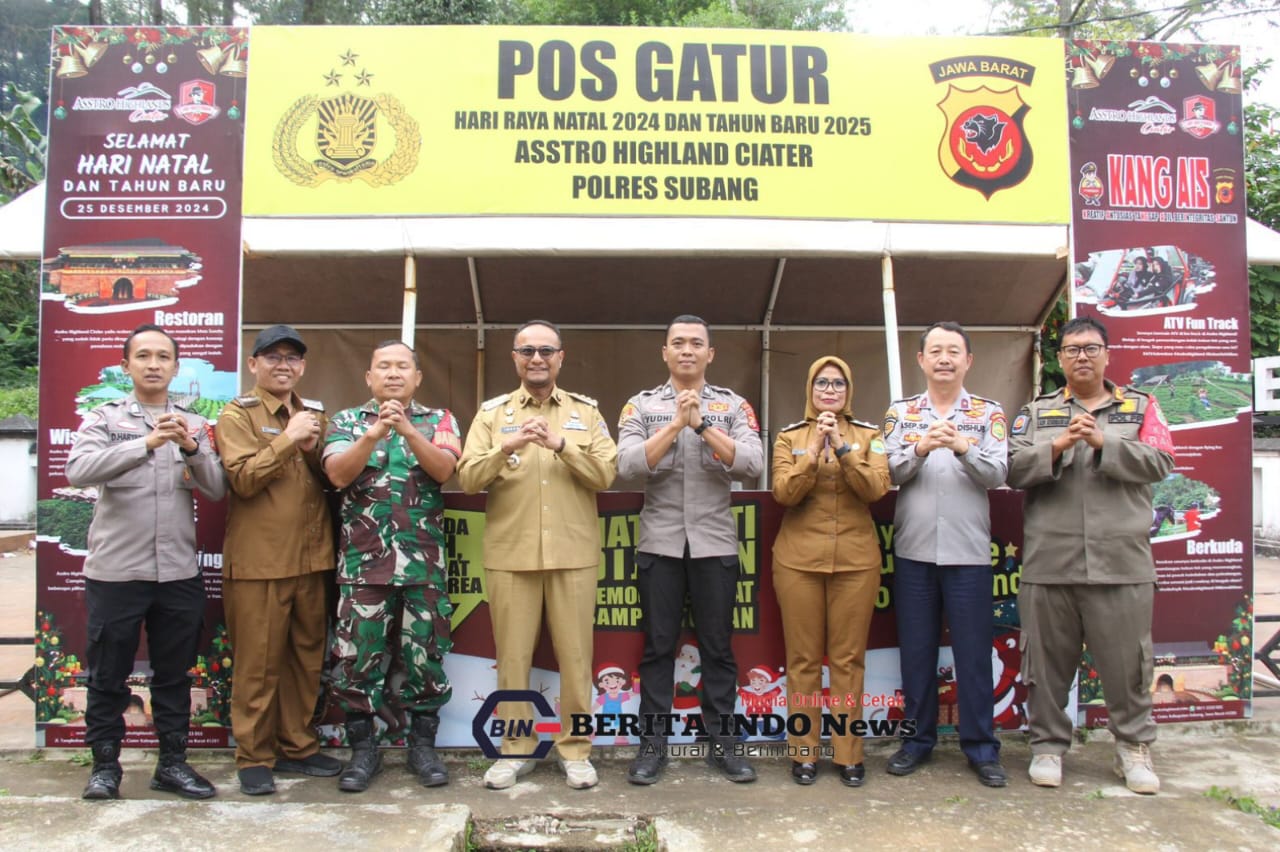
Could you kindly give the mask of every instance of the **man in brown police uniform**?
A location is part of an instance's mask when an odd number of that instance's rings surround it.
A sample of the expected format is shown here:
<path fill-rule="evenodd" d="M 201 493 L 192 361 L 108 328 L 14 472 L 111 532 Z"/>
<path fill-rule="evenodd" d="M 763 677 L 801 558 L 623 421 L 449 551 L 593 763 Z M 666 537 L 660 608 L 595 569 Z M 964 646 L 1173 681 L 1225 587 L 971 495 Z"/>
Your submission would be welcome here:
<path fill-rule="evenodd" d="M 560 389 L 556 382 L 564 357 L 559 330 L 549 322 L 535 319 L 518 328 L 514 340 L 513 359 L 521 388 L 487 401 L 473 423 L 457 470 L 460 483 L 469 494 L 488 489 L 484 551 L 488 598 L 495 639 L 499 689 L 528 689 L 532 655 L 541 630 L 544 605 L 560 673 L 560 711 L 562 719 L 591 712 L 593 630 L 600 545 L 596 492 L 610 486 L 615 474 L 616 447 L 593 399 Z M 595 786 L 599 778 L 590 761 L 591 737 L 569 735 L 567 726 L 555 743 L 570 787 L 578 790 Z M 505 789 L 534 768 L 534 761 L 517 757 L 531 753 L 538 743 L 534 736 L 504 738 L 501 749 L 512 758 L 499 760 L 485 773 L 484 784 L 491 789 Z M 503 704 L 505 719 L 529 718 L 527 704 L 519 709 Z"/>
<path fill-rule="evenodd" d="M 250 392 L 233 400 L 222 412 L 215 431 L 231 490 L 224 554 L 223 600 L 236 663 L 232 692 L 232 721 L 240 790 L 249 796 L 274 793 L 273 770 L 319 776 L 337 776 L 341 762 L 321 753 L 311 721 L 317 696 L 326 637 L 326 589 L 335 565 L 331 526 L 320 465 L 321 443 L 326 421 L 322 403 L 301 398 L 293 391 L 304 372 L 306 347 L 296 329 L 278 324 L 259 333 L 247 365 L 257 382 Z"/>

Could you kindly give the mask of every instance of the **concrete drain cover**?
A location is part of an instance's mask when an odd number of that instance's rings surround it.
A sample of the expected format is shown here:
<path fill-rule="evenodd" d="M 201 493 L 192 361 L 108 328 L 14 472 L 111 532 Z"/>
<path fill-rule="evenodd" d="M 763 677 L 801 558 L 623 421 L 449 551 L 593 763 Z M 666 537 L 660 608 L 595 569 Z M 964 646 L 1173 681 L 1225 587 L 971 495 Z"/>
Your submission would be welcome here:
<path fill-rule="evenodd" d="M 596 850 L 618 849 L 629 845 L 636 849 L 638 835 L 648 831 L 647 820 L 629 816 L 613 815 L 588 815 L 546 814 L 486 820 L 476 820 L 473 825 L 472 840 L 479 851 L 517 849 Z"/>

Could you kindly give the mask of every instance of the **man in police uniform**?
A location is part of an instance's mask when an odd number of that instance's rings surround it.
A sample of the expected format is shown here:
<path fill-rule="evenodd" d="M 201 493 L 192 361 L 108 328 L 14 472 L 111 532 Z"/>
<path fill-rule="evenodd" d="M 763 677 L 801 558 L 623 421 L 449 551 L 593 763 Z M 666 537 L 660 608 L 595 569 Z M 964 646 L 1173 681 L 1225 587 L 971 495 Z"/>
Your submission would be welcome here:
<path fill-rule="evenodd" d="M 223 602 L 236 663 L 231 700 L 239 783 L 243 794 L 260 795 L 275 792 L 272 770 L 330 777 L 341 772 L 341 762 L 321 753 L 311 721 L 317 697 L 326 636 L 326 591 L 334 565 L 332 533 L 320 465 L 320 441 L 326 421 L 322 403 L 300 398 L 294 390 L 305 369 L 306 346 L 297 331 L 285 324 L 265 328 L 257 337 L 247 366 L 257 382 L 249 393 L 234 400 L 222 411 L 216 427 L 217 441 L 231 489 L 223 562 Z"/>
<path fill-rule="evenodd" d="M 468 494 L 488 489 L 484 543 L 486 589 L 496 648 L 498 689 L 528 690 L 532 654 L 540 635 L 544 605 L 560 675 L 559 711 L 562 718 L 591 713 L 593 632 L 600 545 L 596 492 L 608 488 L 615 475 L 616 447 L 593 399 L 561 389 L 555 384 L 565 357 L 559 330 L 549 322 L 534 319 L 516 330 L 512 355 L 521 388 L 485 402 L 471 427 L 458 469 L 459 482 Z M 555 742 L 570 788 L 594 787 L 599 779 L 590 761 L 591 736 L 570 734 L 567 724 Z M 486 788 L 505 789 L 534 767 L 533 760 L 513 758 L 496 761 L 483 776 Z M 535 736 L 504 737 L 503 754 L 529 755 L 538 744 Z M 531 719 L 529 707 L 502 706 L 504 720 Z"/>
<path fill-rule="evenodd" d="M 338 568 L 339 606 L 334 653 L 339 662 L 334 673 L 334 692 L 347 715 L 347 735 L 353 756 L 339 778 L 339 790 L 362 793 L 381 768 L 373 717 L 383 705 L 384 689 L 393 659 L 398 659 L 405 671 L 398 698 L 410 713 L 408 766 L 425 787 L 447 784 L 448 772 L 434 748 L 440 720 L 437 712 L 452 696 L 442 657 L 452 648 L 450 618 L 453 608 L 446 591 L 442 484 L 451 477 L 462 450 L 456 420 L 447 409 L 429 409 L 413 400 L 422 379 L 416 353 L 405 343 L 391 339 L 376 346 L 365 379 L 374 397 L 362 406 L 341 411 L 333 417 L 324 442 L 324 469 L 332 484 L 342 490 Z M 391 647 L 391 636 L 398 636 L 398 647 Z"/>
<path fill-rule="evenodd" d="M 662 353 L 670 374 L 667 383 L 632 397 L 620 415 L 618 450 L 619 479 L 645 486 L 636 564 L 638 589 L 643 616 L 644 646 L 640 667 L 642 719 L 672 713 L 675 657 L 688 590 L 701 659 L 703 722 L 712 740 L 708 760 L 733 782 L 755 781 L 755 771 L 745 758 L 732 752 L 733 733 L 719 729 L 719 716 L 734 713 L 738 672 L 731 644 L 734 608 L 740 568 L 737 530 L 730 507 L 731 481 L 752 482 L 760 476 L 764 463 L 758 423 L 751 404 L 731 390 L 706 383 L 705 372 L 714 357 L 708 324 L 698 316 L 680 315 L 669 325 Z M 627 778 L 633 784 L 656 783 L 667 760 L 665 731 L 646 732 Z"/>
<path fill-rule="evenodd" d="M 1165 478 L 1175 466 L 1171 436 L 1155 398 L 1132 388 L 1116 386 L 1104 378 L 1108 359 L 1106 329 L 1093 318 L 1076 318 L 1063 325 L 1059 358 L 1068 386 L 1038 398 L 1023 408 L 1011 427 L 1009 485 L 1026 490 L 1024 564 L 1018 601 L 1025 642 L 1024 675 L 1029 687 L 1028 713 L 1032 747 L 1031 780 L 1037 785 L 1055 787 L 1061 784 L 1061 758 L 1071 744 L 1072 722 L 1065 709 L 1084 643 L 1088 645 L 1102 681 L 1111 730 L 1116 742 L 1115 770 L 1135 793 L 1154 794 L 1160 788 L 1149 754 L 1157 733 L 1152 714 L 1152 615 L 1155 575 L 1149 532 L 1152 513 L 1152 484 Z"/>
<path fill-rule="evenodd" d="M 215 796 L 215 788 L 185 762 L 190 718 L 190 669 L 196 662 L 205 604 L 203 579 L 197 564 L 193 489 L 216 501 L 226 494 L 223 473 L 202 417 L 168 400 L 168 388 L 178 371 L 178 343 L 157 325 L 141 325 L 125 340 L 122 367 L 134 385 L 125 398 L 100 405 L 85 416 L 65 467 L 70 485 L 100 489 L 88 538 L 89 553 L 84 562 L 89 667 L 86 738 L 93 755 L 92 773 L 82 796 L 87 799 L 118 799 L 122 771 L 118 760 L 131 693 L 127 685 L 144 624 L 148 634 L 151 705 L 161 755 L 150 788 L 199 799 Z"/>
<path fill-rule="evenodd" d="M 993 631 L 990 513 L 987 489 L 1003 485 L 1007 469 L 1007 423 L 1000 404 L 969 393 L 963 383 L 973 359 L 968 333 L 954 321 L 930 325 L 921 337 L 917 360 L 926 380 L 926 392 L 893 403 L 886 413 L 883 428 L 892 481 L 899 486 L 894 521 L 894 580 L 905 718 L 917 720 L 917 727 L 887 763 L 891 775 L 907 776 L 928 760 L 937 741 L 938 698 L 936 673 L 943 611 L 949 624 L 959 699 L 960 746 L 981 783 L 993 787 L 1005 787 L 1008 778 L 999 761 L 999 742 L 993 731 L 994 700 L 991 656 Z"/>

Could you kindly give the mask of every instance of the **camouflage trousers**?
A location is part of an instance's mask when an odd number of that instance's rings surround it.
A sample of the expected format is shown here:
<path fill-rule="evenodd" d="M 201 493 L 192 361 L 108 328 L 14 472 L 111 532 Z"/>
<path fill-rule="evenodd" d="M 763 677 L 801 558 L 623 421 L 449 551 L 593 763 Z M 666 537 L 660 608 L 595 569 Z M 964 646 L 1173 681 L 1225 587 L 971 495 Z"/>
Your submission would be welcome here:
<path fill-rule="evenodd" d="M 434 711 L 448 702 L 452 692 L 443 665 L 443 655 L 453 647 L 449 617 L 454 608 L 445 591 L 428 585 L 398 586 L 341 584 L 333 654 L 333 691 L 341 707 L 348 713 L 375 714 L 387 701 L 386 690 L 390 673 L 398 673 L 398 696 L 391 696 L 391 702 L 410 712 Z"/>

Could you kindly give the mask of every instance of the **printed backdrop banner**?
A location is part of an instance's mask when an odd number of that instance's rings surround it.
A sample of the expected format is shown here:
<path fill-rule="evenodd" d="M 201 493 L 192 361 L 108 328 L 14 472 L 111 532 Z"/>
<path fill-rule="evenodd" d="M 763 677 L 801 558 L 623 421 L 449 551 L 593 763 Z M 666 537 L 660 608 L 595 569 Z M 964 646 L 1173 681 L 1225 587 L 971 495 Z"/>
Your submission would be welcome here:
<path fill-rule="evenodd" d="M 739 674 L 737 713 L 786 715 L 807 698 L 788 691 L 781 617 L 771 578 L 772 547 L 784 512 L 768 492 L 734 492 L 733 500 L 742 570 L 738 586 L 733 645 Z M 444 659 L 454 696 L 441 712 L 440 744 L 474 748 L 473 721 L 485 700 L 497 687 L 492 625 L 485 597 L 483 558 L 484 497 L 447 493 L 446 530 L 449 551 L 448 584 L 456 608 L 452 618 L 455 646 Z M 643 646 L 635 571 L 635 555 L 642 493 L 606 493 L 598 496 L 602 547 L 597 586 L 593 664 L 596 714 L 637 713 L 639 704 L 638 666 Z M 995 628 L 992 635 L 994 715 L 998 730 L 1015 730 L 1024 725 L 1026 690 L 1020 675 L 1019 624 L 1016 599 L 1021 574 L 1022 494 L 1007 489 L 991 493 L 993 526 L 991 554 L 994 575 L 992 601 Z M 873 505 L 882 558 L 881 581 L 869 640 L 862 716 L 866 721 L 902 719 L 902 703 L 893 597 L 894 560 L 892 555 L 894 494 Z M 701 674 L 699 649 L 692 629 L 680 641 L 676 664 L 672 713 L 682 717 L 700 714 Z M 557 712 L 560 681 L 553 649 L 545 631 L 534 653 L 530 688 L 543 694 Z M 945 634 L 936 672 L 940 697 L 939 722 L 945 729 L 958 723 L 954 662 Z M 327 744 L 343 744 L 342 713 L 331 705 L 320 728 Z M 404 719 L 393 711 L 386 713 L 388 742 L 400 742 Z M 638 738 L 608 734 L 594 737 L 597 745 L 637 744 Z M 760 732 L 750 740 L 778 739 Z M 692 742 L 692 735 L 675 737 L 674 742 Z"/>
<path fill-rule="evenodd" d="M 646 28 L 358 27 L 259 27 L 254 29 L 253 113 L 248 119 L 246 213 L 253 216 L 522 215 L 723 216 L 990 222 L 1063 223 L 1069 210 L 1060 184 L 1066 164 L 1060 42 L 1046 38 L 880 39 L 850 34 Z"/>
<path fill-rule="evenodd" d="M 1178 456 L 1173 474 L 1155 486 L 1151 534 L 1158 578 L 1154 630 L 1156 719 L 1163 722 L 1244 717 L 1250 713 L 1252 648 L 1251 409 L 1249 298 L 1246 260 L 1240 54 L 1233 46 L 1078 41 L 1067 46 L 1073 210 L 1074 309 L 1077 315 L 1096 317 L 1109 329 L 1109 378 L 1153 395 L 1168 419 Z M 1087 659 L 1080 673 L 1080 702 L 1088 725 L 1106 724 L 1100 684 Z"/>
<path fill-rule="evenodd" d="M 41 288 L 36 657 L 38 746 L 83 744 L 85 620 L 83 566 L 88 528 L 98 490 L 70 487 L 63 469 L 81 417 L 95 406 L 128 395 L 132 384 L 121 367 L 123 342 L 135 326 L 150 322 L 168 329 L 180 344 L 180 371 L 170 388 L 172 400 L 212 419 L 237 392 L 241 256 L 240 247 L 244 93 L 248 44 L 246 30 L 231 28 L 58 28 L 52 34 L 52 101 L 46 186 L 48 192 Z M 221 607 L 221 555 L 225 507 L 198 499 L 198 556 L 208 595 L 206 629 L 193 688 L 193 745 L 225 745 L 228 740 L 228 656 Z M 146 644 L 141 645 L 131 686 L 137 700 L 127 714 L 129 745 L 152 745 Z M 137 534 L 151 534 L 143 522 Z"/>

